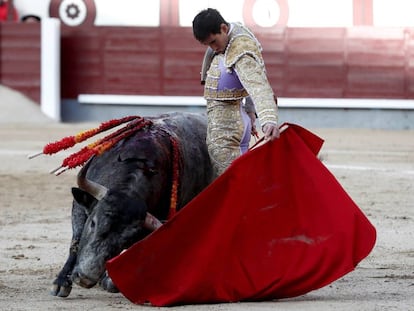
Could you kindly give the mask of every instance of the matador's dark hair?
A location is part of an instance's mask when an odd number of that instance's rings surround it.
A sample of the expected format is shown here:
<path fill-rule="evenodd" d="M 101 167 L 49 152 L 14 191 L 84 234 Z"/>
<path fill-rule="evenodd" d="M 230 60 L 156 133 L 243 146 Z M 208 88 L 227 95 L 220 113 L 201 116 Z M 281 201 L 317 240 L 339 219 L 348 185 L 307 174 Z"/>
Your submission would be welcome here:
<path fill-rule="evenodd" d="M 229 24 L 216 9 L 208 8 L 198 13 L 193 20 L 193 32 L 194 36 L 197 40 L 201 42 L 205 40 L 212 34 L 217 34 L 221 32 L 221 25 L 224 24 L 229 25 Z"/>

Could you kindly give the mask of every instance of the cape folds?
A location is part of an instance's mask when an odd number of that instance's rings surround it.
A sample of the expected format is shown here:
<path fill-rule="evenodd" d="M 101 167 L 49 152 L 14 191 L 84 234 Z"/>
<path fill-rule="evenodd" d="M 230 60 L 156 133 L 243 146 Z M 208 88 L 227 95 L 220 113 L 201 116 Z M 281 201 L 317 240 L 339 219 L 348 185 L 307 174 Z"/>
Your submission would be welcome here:
<path fill-rule="evenodd" d="M 159 229 L 107 263 L 109 275 L 119 289 L 128 299 L 137 304 L 150 303 L 156 306 L 244 301 L 258 301 L 294 297 L 325 286 L 353 270 L 360 261 L 368 255 L 374 246 L 377 231 L 335 178 L 316 156 L 324 141 L 307 130 L 291 123 L 277 140 L 265 144 L 250 151 L 234 161 L 227 171 L 218 178 Z"/>

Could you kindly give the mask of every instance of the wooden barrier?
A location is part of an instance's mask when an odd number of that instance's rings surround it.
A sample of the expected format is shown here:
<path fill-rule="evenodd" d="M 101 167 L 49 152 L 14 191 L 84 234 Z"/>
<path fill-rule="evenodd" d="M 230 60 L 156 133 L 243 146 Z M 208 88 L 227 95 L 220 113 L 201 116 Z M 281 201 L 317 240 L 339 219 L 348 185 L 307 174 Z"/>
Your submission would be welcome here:
<path fill-rule="evenodd" d="M 40 24 L 34 23 L 27 24 L 23 23 L 8 22 L 0 23 L 0 83 L 4 85 L 12 88 L 21 92 L 36 102 L 40 103 Z"/>
<path fill-rule="evenodd" d="M 414 66 L 411 60 L 414 54 L 414 29 L 402 28 L 353 27 L 349 28 L 301 28 L 253 29 L 263 46 L 266 65 L 270 82 L 278 97 L 301 98 L 381 98 L 414 99 Z M 162 96 L 201 96 L 203 91 L 199 81 L 200 68 L 205 47 L 194 40 L 191 28 L 175 27 L 156 28 L 126 27 L 91 27 L 73 28 L 62 25 L 61 50 L 61 97 L 65 99 L 75 99 L 81 94 L 153 95 Z M 4 23 L 0 25 L 0 83 L 18 90 L 36 101 L 40 99 L 40 26 L 35 24 Z"/>

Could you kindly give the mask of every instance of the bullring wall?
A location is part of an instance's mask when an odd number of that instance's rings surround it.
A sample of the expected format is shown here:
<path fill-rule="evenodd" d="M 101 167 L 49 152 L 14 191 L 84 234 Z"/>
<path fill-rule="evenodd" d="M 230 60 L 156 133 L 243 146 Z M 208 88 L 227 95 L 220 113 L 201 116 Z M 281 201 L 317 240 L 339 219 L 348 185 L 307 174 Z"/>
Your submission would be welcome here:
<path fill-rule="evenodd" d="M 305 98 L 385 98 L 414 99 L 414 64 L 413 60 L 414 43 L 414 28 L 379 28 L 362 26 L 349 28 L 304 28 L 252 29 L 262 43 L 269 79 L 278 97 Z M 191 28 L 174 27 L 156 28 L 126 27 L 90 27 L 78 29 L 62 25 L 61 34 L 61 95 L 63 99 L 75 99 L 80 94 L 163 95 L 198 96 L 202 94 L 202 88 L 199 82 L 200 67 L 205 47 L 193 40 Z M 40 24 L 0 23 L 0 83 L 20 91 L 35 101 L 40 102 Z"/>

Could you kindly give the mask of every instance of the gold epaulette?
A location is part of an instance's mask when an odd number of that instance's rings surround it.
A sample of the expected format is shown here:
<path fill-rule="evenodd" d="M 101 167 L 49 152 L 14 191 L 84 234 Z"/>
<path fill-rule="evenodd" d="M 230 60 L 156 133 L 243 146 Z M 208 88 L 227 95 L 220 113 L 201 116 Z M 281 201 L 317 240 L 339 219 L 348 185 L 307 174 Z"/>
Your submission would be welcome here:
<path fill-rule="evenodd" d="M 241 57 L 245 55 L 249 55 L 255 59 L 259 64 L 263 66 L 264 62 L 261 53 L 261 49 L 260 47 L 253 38 L 246 34 L 242 34 L 231 38 L 228 47 L 225 52 L 224 58 L 224 65 L 228 68 L 232 67 Z"/>

